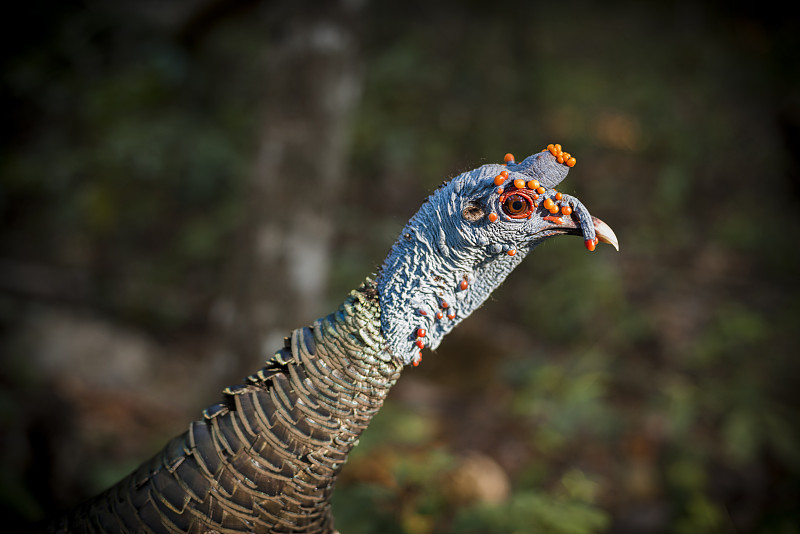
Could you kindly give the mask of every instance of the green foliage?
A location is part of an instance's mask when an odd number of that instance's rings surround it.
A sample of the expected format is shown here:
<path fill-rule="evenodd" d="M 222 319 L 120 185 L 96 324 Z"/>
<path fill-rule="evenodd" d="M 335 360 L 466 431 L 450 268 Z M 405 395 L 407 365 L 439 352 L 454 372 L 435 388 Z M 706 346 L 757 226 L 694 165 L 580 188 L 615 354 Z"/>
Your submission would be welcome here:
<path fill-rule="evenodd" d="M 225 245 L 237 221 L 242 186 L 252 141 L 242 145 L 239 139 L 252 139 L 254 124 L 250 107 L 243 99 L 225 98 L 213 80 L 207 58 L 190 58 L 175 45 L 157 34 L 150 34 L 139 43 L 132 35 L 115 43 L 103 42 L 106 24 L 119 24 L 105 19 L 103 12 L 80 12 L 63 20 L 60 32 L 8 65 L 6 73 L 12 89 L 34 104 L 35 117 L 47 123 L 42 135 L 17 140 L 17 146 L 4 148 L 0 162 L 5 202 L 0 203 L 0 218 L 27 233 L 27 239 L 11 241 L 13 254 L 39 262 L 67 263 L 89 271 L 99 286 L 92 295 L 95 305 L 153 328 L 173 328 L 193 319 L 195 303 L 181 297 L 169 299 L 162 308 L 151 305 L 160 293 L 179 291 L 189 265 L 220 266 L 228 249 Z M 72 46 L 73 30 L 81 24 L 98 27 L 98 42 Z M 70 68 L 52 70 L 52 63 L 59 60 Z M 206 273 L 187 280 L 201 286 Z M 143 30 L 134 24 L 126 29 L 135 33 Z M 96 64 L 87 64 L 85 54 L 91 54 Z M 28 210 L 17 210 L 21 202 L 29 206 Z M 208 106 L 210 99 L 218 99 L 218 105 Z M 37 247 L 36 243 L 49 243 L 49 248 Z M 212 297 L 208 291 L 200 299 Z"/>
<path fill-rule="evenodd" d="M 402 532 L 393 513 L 393 503 L 396 497 L 395 493 L 391 489 L 378 485 L 368 484 L 339 487 L 333 496 L 333 506 L 336 519 L 337 529 L 355 534 L 401 534 Z"/>
<path fill-rule="evenodd" d="M 510 502 L 501 506 L 481 506 L 466 511 L 459 515 L 452 532 L 457 533 L 505 534 L 509 533 L 530 534 L 544 533 L 553 534 L 589 534 L 603 531 L 609 524 L 609 516 L 598 508 L 588 505 L 584 502 L 556 497 L 548 493 L 522 492 L 514 495 Z"/>
<path fill-rule="evenodd" d="M 576 361 L 547 363 L 531 356 L 521 362 L 508 366 L 508 373 L 516 376 L 522 383 L 515 396 L 514 412 L 531 425 L 534 434 L 531 438 L 537 448 L 547 454 L 553 453 L 572 440 L 599 435 L 614 435 L 618 425 L 612 408 L 604 403 L 610 378 L 604 356 L 597 354 L 586 354 Z"/>
<path fill-rule="evenodd" d="M 359 444 L 352 452 L 350 458 L 356 460 L 363 455 L 371 453 L 375 450 L 389 445 L 410 446 L 425 444 L 431 441 L 434 437 L 435 423 L 431 418 L 409 408 L 392 403 L 387 403 L 373 419 L 370 425 L 370 432 L 364 434 L 359 440 Z"/>

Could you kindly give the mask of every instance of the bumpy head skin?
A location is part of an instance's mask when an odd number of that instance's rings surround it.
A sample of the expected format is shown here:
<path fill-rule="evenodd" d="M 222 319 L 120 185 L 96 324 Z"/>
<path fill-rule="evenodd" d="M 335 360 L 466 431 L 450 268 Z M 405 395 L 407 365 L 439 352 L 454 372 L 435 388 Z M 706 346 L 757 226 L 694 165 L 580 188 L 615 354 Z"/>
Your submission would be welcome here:
<path fill-rule="evenodd" d="M 579 200 L 554 189 L 566 176 L 575 159 L 556 145 L 551 146 L 517 164 L 509 153 L 504 164 L 488 164 L 452 179 L 432 194 L 404 228 L 381 269 L 377 280 L 380 299 L 382 329 L 392 354 L 405 363 L 419 364 L 423 347 L 435 349 L 450 330 L 481 305 L 514 268 L 538 245 L 550 237 L 566 234 L 582 235 L 588 249 L 593 251 L 599 239 L 617 247 L 616 238 L 607 225 L 591 215 Z"/>

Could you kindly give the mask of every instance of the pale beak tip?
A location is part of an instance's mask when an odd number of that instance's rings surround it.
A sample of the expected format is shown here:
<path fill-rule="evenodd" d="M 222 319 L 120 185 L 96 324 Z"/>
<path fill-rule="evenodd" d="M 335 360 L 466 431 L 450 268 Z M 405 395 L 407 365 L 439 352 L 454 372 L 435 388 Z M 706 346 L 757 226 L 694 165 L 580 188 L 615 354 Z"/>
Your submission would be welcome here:
<path fill-rule="evenodd" d="M 618 239 L 611 227 L 597 217 L 592 217 L 596 235 L 600 242 L 606 243 L 612 245 L 618 253 L 619 251 L 619 244 Z"/>

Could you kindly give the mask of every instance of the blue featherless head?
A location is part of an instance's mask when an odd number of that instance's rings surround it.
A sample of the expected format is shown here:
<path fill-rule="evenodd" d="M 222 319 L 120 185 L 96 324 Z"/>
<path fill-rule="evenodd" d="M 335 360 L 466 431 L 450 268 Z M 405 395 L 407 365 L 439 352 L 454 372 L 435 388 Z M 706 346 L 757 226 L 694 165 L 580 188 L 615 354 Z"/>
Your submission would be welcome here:
<path fill-rule="evenodd" d="M 380 299 L 382 329 L 392 354 L 405 363 L 419 364 L 422 348 L 435 349 L 450 330 L 482 304 L 492 292 L 533 249 L 548 238 L 570 234 L 582 236 L 586 247 L 592 252 L 599 241 L 611 244 L 618 250 L 617 239 L 610 227 L 592 215 L 578 199 L 554 190 L 577 160 L 558 145 L 550 146 L 518 163 L 507 153 L 504 164 L 488 164 L 455 177 L 435 191 L 405 226 L 382 267 L 377 280 Z"/>

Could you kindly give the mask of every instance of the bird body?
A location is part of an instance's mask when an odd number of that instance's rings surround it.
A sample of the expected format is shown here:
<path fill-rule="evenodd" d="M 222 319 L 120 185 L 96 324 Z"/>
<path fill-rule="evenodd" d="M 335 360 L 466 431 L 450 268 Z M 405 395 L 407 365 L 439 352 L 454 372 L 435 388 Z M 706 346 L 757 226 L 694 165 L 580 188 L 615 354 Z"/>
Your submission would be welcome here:
<path fill-rule="evenodd" d="M 569 160 L 554 145 L 518 164 L 509 157 L 504 165 L 486 165 L 452 179 L 433 193 L 402 231 L 374 281 L 369 279 L 351 293 L 336 312 L 292 332 L 278 352 L 240 385 L 225 388 L 223 401 L 206 409 L 201 420 L 191 423 L 187 431 L 169 442 L 162 451 L 116 485 L 46 527 L 46 532 L 263 533 L 335 533 L 330 505 L 335 479 L 361 435 L 407 364 L 419 365 L 422 347 L 437 348 L 444 335 L 479 306 L 531 250 L 547 238 L 566 233 L 581 234 L 591 250 L 599 239 L 617 245 L 613 232 L 574 198 L 553 189 L 566 176 Z"/>
<path fill-rule="evenodd" d="M 242 384 L 224 389 L 224 401 L 205 409 L 203 419 L 192 423 L 188 431 L 170 441 L 163 450 L 119 483 L 53 525 L 55 532 L 296 532 L 311 533 L 334 532 L 329 501 L 335 479 L 358 437 L 381 407 L 390 387 L 399 377 L 402 365 L 385 351 L 380 329 L 380 313 L 374 281 L 368 280 L 357 290 L 353 291 L 337 311 L 307 327 L 294 330 L 282 349 Z"/>

